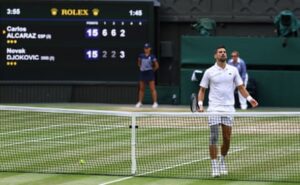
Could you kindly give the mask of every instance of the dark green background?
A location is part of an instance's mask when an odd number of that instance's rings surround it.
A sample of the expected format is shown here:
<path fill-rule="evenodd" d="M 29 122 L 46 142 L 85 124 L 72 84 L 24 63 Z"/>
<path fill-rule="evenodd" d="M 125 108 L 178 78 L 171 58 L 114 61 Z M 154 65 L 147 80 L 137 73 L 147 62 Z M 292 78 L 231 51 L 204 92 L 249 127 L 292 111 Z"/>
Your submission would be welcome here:
<path fill-rule="evenodd" d="M 181 104 L 189 104 L 189 97 L 192 92 L 198 92 L 198 84 L 190 80 L 192 73 L 194 69 L 206 69 L 215 63 L 214 62 L 213 56 L 215 48 L 219 45 L 225 45 L 227 49 L 228 58 L 232 50 L 238 50 L 248 66 L 249 77 L 254 79 L 257 84 L 257 98 L 261 106 L 281 106 L 298 107 L 300 104 L 300 100 L 299 96 L 300 92 L 300 39 L 296 38 L 289 38 L 288 41 L 287 47 L 282 47 L 283 38 L 238 37 L 209 37 L 187 36 L 183 36 L 181 40 L 181 83 L 180 87 L 181 97 Z"/>

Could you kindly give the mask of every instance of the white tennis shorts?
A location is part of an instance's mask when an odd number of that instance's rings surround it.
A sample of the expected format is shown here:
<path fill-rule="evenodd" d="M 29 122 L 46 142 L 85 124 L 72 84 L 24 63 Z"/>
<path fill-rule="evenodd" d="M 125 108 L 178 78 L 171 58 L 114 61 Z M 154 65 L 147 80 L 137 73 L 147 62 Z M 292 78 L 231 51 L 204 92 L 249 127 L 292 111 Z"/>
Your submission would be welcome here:
<path fill-rule="evenodd" d="M 212 115 L 208 117 L 208 120 L 209 126 L 221 124 L 223 124 L 227 126 L 231 126 L 229 127 L 233 126 L 234 118 L 233 116 L 229 115 L 223 115 L 219 114 L 217 115 Z"/>
<path fill-rule="evenodd" d="M 231 115 L 225 114 L 227 113 L 231 113 L 235 112 L 235 109 L 233 105 L 231 106 L 223 106 L 217 105 L 219 106 L 210 105 L 207 111 L 213 115 L 210 115 L 208 118 L 209 127 L 210 126 L 212 125 L 223 124 L 227 126 L 231 126 L 233 125 L 234 117 Z M 224 116 L 223 114 L 224 112 Z M 214 115 L 215 114 L 217 115 Z"/>

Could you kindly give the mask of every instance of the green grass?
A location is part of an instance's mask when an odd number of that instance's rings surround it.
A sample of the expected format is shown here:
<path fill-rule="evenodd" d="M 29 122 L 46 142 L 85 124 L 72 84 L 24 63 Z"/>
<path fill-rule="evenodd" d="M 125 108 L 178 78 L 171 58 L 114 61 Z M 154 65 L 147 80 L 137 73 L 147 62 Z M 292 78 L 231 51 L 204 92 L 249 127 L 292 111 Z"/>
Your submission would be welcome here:
<path fill-rule="evenodd" d="M 112 182 L 112 181 L 124 179 L 124 177 L 118 176 L 112 176 L 90 175 L 73 175 L 51 174 L 47 174 L 25 173 L 9 173 L 0 173 L 0 185 L 98 185 L 102 183 Z M 112 184 L 117 185 L 294 185 L 297 183 L 277 182 L 261 182 L 253 181 L 255 182 L 247 181 L 242 181 L 220 180 L 212 180 L 190 179 L 164 178 L 142 177 L 134 177 L 118 182 Z"/>
<path fill-rule="evenodd" d="M 209 130 L 206 124 L 207 120 L 200 118 L 167 117 L 163 118 L 156 117 L 146 118 L 137 118 L 137 143 L 136 150 L 138 167 L 136 176 L 150 176 L 148 177 L 137 177 L 126 179 L 114 184 L 206 184 L 210 185 L 219 184 L 247 184 L 278 185 L 289 184 L 284 182 L 300 182 L 300 166 L 299 117 L 295 119 L 282 118 L 276 119 L 257 118 L 253 119 L 236 119 L 230 153 L 227 158 L 227 164 L 229 168 L 229 175 L 213 181 L 210 176 L 210 161 L 208 157 L 208 147 Z M 130 176 L 131 159 L 130 154 L 131 150 L 130 145 L 131 133 L 129 126 L 131 122 L 131 117 L 125 117 L 52 113 L 42 113 L 22 112 L 0 111 L 0 171 L 9 171 L 0 173 L 0 184 L 22 185 L 29 184 L 99 184 Z M 53 173 L 75 173 L 72 175 L 59 175 Z M 125 176 L 101 176 L 101 174 L 120 175 Z M 259 181 L 279 181 L 278 183 L 272 182 L 256 182 Z M 86 160 L 85 164 L 79 163 L 81 159 Z"/>

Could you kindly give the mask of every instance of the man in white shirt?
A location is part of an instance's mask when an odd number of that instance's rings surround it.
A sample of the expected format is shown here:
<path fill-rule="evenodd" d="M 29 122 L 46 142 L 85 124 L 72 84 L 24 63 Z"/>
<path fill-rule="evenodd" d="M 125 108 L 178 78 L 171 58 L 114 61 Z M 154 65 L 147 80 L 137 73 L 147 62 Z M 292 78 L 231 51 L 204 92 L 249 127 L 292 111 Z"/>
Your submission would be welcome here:
<path fill-rule="evenodd" d="M 203 112 L 203 102 L 205 94 L 206 89 L 210 87 L 209 95 L 208 112 L 219 113 L 215 115 L 209 116 L 210 136 L 210 144 L 209 149 L 212 167 L 212 176 L 217 177 L 221 175 L 227 175 L 228 172 L 225 163 L 225 157 L 229 151 L 231 134 L 233 121 L 233 116 L 220 115 L 220 112 L 228 113 L 235 112 L 234 105 L 234 91 L 237 87 L 239 91 L 247 100 L 254 107 L 258 106 L 258 102 L 250 96 L 248 92 L 244 86 L 241 78 L 238 71 L 235 67 L 231 66 L 226 63 L 227 57 L 226 48 L 223 46 L 219 46 L 216 50 L 214 56 L 216 60 L 215 65 L 206 70 L 200 83 L 200 88 L 199 92 L 198 97 L 199 112 Z M 221 125 L 223 139 L 223 143 L 221 147 L 221 156 L 219 161 L 217 160 L 218 148 L 217 150 L 218 135 L 219 125 Z"/>

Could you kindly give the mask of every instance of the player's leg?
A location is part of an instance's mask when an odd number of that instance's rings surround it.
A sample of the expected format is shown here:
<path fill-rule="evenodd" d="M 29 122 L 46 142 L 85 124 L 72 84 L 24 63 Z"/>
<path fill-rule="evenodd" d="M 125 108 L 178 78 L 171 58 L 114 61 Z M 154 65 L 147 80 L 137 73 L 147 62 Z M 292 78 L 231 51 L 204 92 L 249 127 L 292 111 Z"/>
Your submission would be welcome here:
<path fill-rule="evenodd" d="M 139 82 L 139 90 L 138 97 L 138 101 L 136 105 L 137 108 L 141 106 L 142 104 L 143 98 L 144 100 L 145 86 L 145 82 L 141 80 Z"/>
<path fill-rule="evenodd" d="M 153 106 L 151 107 L 156 108 L 158 107 L 157 98 L 157 92 L 155 86 L 155 82 L 156 81 L 152 80 L 150 81 L 149 82 L 149 86 L 151 93 L 153 102 Z"/>
<path fill-rule="evenodd" d="M 225 157 L 227 154 L 229 150 L 230 146 L 230 140 L 231 136 L 232 128 L 233 127 L 222 124 L 222 131 L 223 141 L 221 149 L 221 155 Z"/>
<path fill-rule="evenodd" d="M 222 132 L 223 142 L 221 147 L 221 151 L 220 166 L 220 173 L 223 175 L 227 175 L 228 173 L 225 162 L 225 158 L 229 150 L 230 146 L 230 142 L 232 130 L 232 127 L 227 125 L 222 124 Z"/>
<path fill-rule="evenodd" d="M 215 177 L 220 176 L 219 167 L 217 159 L 218 150 L 217 147 L 218 140 L 219 126 L 218 124 L 215 124 L 210 126 L 210 140 L 209 151 L 211 160 L 212 170 L 212 177 Z"/>

